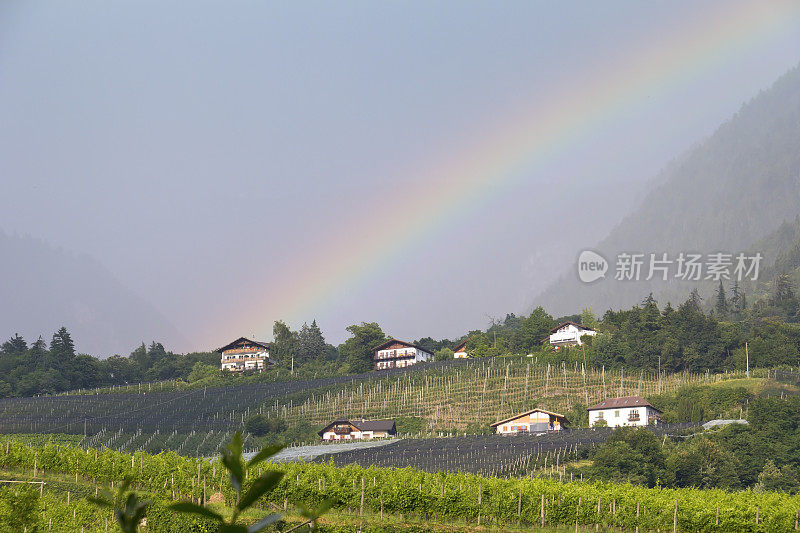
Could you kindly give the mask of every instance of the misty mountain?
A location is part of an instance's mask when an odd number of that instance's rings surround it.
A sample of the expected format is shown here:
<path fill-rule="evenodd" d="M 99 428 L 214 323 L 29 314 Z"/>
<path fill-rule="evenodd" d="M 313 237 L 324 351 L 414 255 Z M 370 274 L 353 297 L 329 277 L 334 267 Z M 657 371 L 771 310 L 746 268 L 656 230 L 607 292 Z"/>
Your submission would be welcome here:
<path fill-rule="evenodd" d="M 696 145 L 665 168 L 654 181 L 656 185 L 637 207 L 593 249 L 608 259 L 609 269 L 604 278 L 587 285 L 579 280 L 576 265 L 534 300 L 535 305 L 544 305 L 551 313 L 566 314 L 588 306 L 599 314 L 610 308 L 621 308 L 640 302 L 651 291 L 661 303 L 683 301 L 695 286 L 706 299 L 712 298 L 716 283 L 711 281 L 683 281 L 674 279 L 675 264 L 667 281 L 656 278 L 645 282 L 650 253 L 666 254 L 674 260 L 680 252 L 709 254 L 720 252 L 736 254 L 751 249 L 786 222 L 792 222 L 800 212 L 800 67 L 795 67 L 766 90 L 746 104 L 708 138 Z M 614 279 L 617 254 L 624 253 L 646 253 L 640 281 L 618 281 Z M 770 246 L 762 264 L 768 266 L 776 261 L 780 246 Z M 780 234 L 772 236 L 779 245 Z"/>
<path fill-rule="evenodd" d="M 122 285 L 100 263 L 86 255 L 80 255 L 52 247 L 38 240 L 27 237 L 9 236 L 0 231 L 0 339 L 6 340 L 17 332 L 31 344 L 40 334 L 48 343 L 54 331 L 63 325 L 70 331 L 79 351 L 104 358 L 115 353 L 127 354 L 141 342 L 150 340 L 173 341 L 178 337 L 177 331 L 155 308 Z"/>

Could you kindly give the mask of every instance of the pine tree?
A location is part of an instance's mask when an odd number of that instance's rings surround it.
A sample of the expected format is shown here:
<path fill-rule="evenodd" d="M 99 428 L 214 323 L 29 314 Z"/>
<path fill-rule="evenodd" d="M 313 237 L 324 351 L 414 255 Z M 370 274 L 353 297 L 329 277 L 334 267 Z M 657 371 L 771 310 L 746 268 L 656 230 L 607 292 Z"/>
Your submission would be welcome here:
<path fill-rule="evenodd" d="M 697 288 L 693 288 L 691 292 L 688 301 L 694 309 L 696 311 L 702 313 L 702 302 L 703 298 L 701 297 Z"/>
<path fill-rule="evenodd" d="M 44 340 L 41 335 L 31 346 L 29 353 L 32 363 L 36 366 L 41 366 L 45 363 L 47 354 L 47 346 Z"/>
<path fill-rule="evenodd" d="M 74 343 L 66 328 L 62 326 L 53 336 L 51 341 L 50 350 L 51 354 L 58 359 L 73 358 L 75 355 L 75 350 Z"/>
<path fill-rule="evenodd" d="M 738 279 L 734 279 L 734 284 L 732 288 L 732 293 L 731 297 L 729 301 L 729 305 L 731 312 L 737 314 L 742 311 L 741 304 L 742 295 L 738 283 Z"/>
<path fill-rule="evenodd" d="M 777 275 L 773 281 L 773 285 L 772 298 L 773 302 L 777 304 L 792 300 L 794 299 L 795 295 L 794 288 L 790 278 L 785 272 L 781 274 Z"/>
<path fill-rule="evenodd" d="M 5 342 L 0 347 L 0 353 L 10 355 L 19 355 L 23 353 L 28 349 L 27 344 L 25 340 L 16 332 L 15 335 Z"/>
<path fill-rule="evenodd" d="M 715 309 L 718 318 L 725 318 L 728 316 L 729 308 L 727 299 L 725 291 L 722 280 L 720 278 L 719 285 L 717 291 L 717 299 Z"/>
<path fill-rule="evenodd" d="M 305 363 L 317 360 L 323 360 L 326 358 L 327 346 L 321 331 L 315 320 L 309 325 L 304 323 L 298 335 L 298 361 Z"/>
<path fill-rule="evenodd" d="M 652 331 L 659 329 L 661 315 L 657 306 L 657 302 L 652 293 L 652 291 L 643 302 L 643 313 L 644 325 L 647 330 Z"/>

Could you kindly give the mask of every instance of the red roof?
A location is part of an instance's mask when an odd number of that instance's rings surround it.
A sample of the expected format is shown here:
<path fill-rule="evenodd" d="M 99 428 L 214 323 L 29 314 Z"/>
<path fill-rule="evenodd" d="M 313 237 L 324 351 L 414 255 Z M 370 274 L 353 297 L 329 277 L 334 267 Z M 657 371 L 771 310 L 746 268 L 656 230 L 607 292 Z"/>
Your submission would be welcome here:
<path fill-rule="evenodd" d="M 456 345 L 453 349 L 454 352 L 457 352 L 462 351 L 463 347 L 464 349 L 467 343 L 467 340 L 465 340 L 460 343 Z"/>
<path fill-rule="evenodd" d="M 647 406 L 659 412 L 662 412 L 657 409 L 645 399 L 639 396 L 629 396 L 625 397 L 610 398 L 588 408 L 587 411 L 607 409 L 625 408 Z"/>

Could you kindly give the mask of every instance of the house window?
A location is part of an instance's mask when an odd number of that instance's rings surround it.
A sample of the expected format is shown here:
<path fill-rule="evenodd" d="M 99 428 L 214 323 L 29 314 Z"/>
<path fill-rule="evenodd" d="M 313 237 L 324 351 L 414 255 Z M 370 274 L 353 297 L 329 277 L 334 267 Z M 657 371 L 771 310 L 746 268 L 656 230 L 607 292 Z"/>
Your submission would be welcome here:
<path fill-rule="evenodd" d="M 619 417 L 620 416 L 620 412 L 621 411 L 617 410 L 615 412 L 615 417 Z"/>

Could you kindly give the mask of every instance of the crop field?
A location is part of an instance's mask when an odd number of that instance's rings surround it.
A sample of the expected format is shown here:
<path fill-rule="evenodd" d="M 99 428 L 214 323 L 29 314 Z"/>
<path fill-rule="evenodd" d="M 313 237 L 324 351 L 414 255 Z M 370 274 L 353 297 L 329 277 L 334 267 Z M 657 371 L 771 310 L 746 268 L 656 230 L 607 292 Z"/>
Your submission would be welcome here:
<path fill-rule="evenodd" d="M 631 395 L 648 396 L 673 392 L 683 386 L 709 384 L 746 377 L 744 372 L 659 374 L 642 371 L 627 374 L 625 370 L 585 369 L 579 364 L 554 366 L 523 359 L 496 359 L 476 361 L 471 365 L 425 372 L 410 373 L 390 378 L 353 382 L 322 392 L 314 391 L 302 401 L 298 399 L 289 404 L 277 405 L 271 410 L 274 414 L 323 424 L 339 416 L 362 416 L 368 418 L 415 417 L 424 419 L 430 430 L 464 429 L 470 423 L 488 424 L 537 406 L 563 414 L 576 406 L 583 408 L 609 397 Z M 766 376 L 767 370 L 751 372 L 751 376 Z"/>
<path fill-rule="evenodd" d="M 561 412 L 601 401 L 605 397 L 633 394 L 646 396 L 674 391 L 683 385 L 720 383 L 745 377 L 741 371 L 718 374 L 701 373 L 651 374 L 644 372 L 629 373 L 624 370 L 584 369 L 580 366 L 538 364 L 526 358 L 460 361 L 422 365 L 405 370 L 301 381 L 257 383 L 240 386 L 162 392 L 157 385 L 149 385 L 140 392 L 109 394 L 83 394 L 7 399 L 0 400 L 0 434 L 72 434 L 84 437 L 81 446 L 156 453 L 168 449 L 189 456 L 211 456 L 255 412 L 291 421 L 303 421 L 320 426 L 340 416 L 375 418 L 416 417 L 424 422 L 423 434 L 463 431 L 469 424 L 486 425 L 515 413 L 537 406 Z M 245 443 L 246 447 L 255 445 L 250 438 Z"/>
<path fill-rule="evenodd" d="M 547 433 L 543 435 L 500 436 L 496 435 L 466 436 L 446 438 L 402 439 L 380 448 L 362 448 L 316 457 L 315 462 L 332 462 L 338 466 L 357 464 L 363 467 L 387 467 L 404 468 L 410 466 L 426 472 L 463 472 L 487 476 L 513 477 L 535 475 L 559 478 L 559 466 L 578 457 L 579 450 L 584 452 L 604 442 L 614 430 L 609 428 L 589 428 Z M 700 424 L 687 423 L 683 424 L 665 424 L 648 429 L 659 435 L 681 432 Z"/>
<path fill-rule="evenodd" d="M 313 507 L 328 498 L 335 511 L 352 516 L 394 521 L 413 517 L 424 522 L 435 521 L 503 529 L 564 527 L 637 531 L 724 531 L 795 532 L 800 514 L 800 497 L 782 493 L 730 492 L 715 490 L 645 488 L 626 484 L 567 482 L 538 478 L 505 478 L 461 473 L 427 473 L 414 468 L 398 469 L 296 462 L 280 464 L 263 464 L 263 468 L 283 471 L 284 475 L 279 485 L 258 504 L 261 514 L 287 508 L 287 503 Z M 166 503 L 178 500 L 206 501 L 210 494 L 218 495 L 219 506 L 234 506 L 236 495 L 219 462 L 167 454 L 155 456 L 139 452 L 135 454 L 81 449 L 73 446 L 49 444 L 31 447 L 14 440 L 0 438 L 0 470 L 7 479 L 44 481 L 47 489 L 33 514 L 40 530 L 69 531 L 101 532 L 107 528 L 109 512 L 92 507 L 85 499 L 97 487 L 130 479 L 136 489 L 154 500 L 154 508 L 147 518 L 153 525 L 176 519 L 163 514 Z M 51 495 L 53 490 L 72 492 L 68 497 Z"/>

